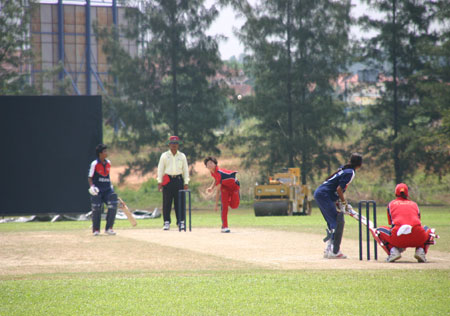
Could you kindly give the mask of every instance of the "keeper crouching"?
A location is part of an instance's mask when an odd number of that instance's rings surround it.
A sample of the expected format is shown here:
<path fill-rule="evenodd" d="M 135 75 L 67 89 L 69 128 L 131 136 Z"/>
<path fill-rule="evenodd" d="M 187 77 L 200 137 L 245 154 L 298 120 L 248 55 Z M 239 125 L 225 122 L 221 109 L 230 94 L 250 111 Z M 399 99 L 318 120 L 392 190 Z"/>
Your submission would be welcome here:
<path fill-rule="evenodd" d="M 393 262 L 401 258 L 401 254 L 406 248 L 411 247 L 416 248 L 414 257 L 421 263 L 427 262 L 426 256 L 429 246 L 435 243 L 434 239 L 439 237 L 435 233 L 434 229 L 422 225 L 418 205 L 414 202 L 408 199 L 408 188 L 406 184 L 401 183 L 396 186 L 395 191 L 396 199 L 390 202 L 387 210 L 388 222 L 392 227 L 384 226 L 377 228 L 380 240 L 386 245 L 390 253 L 386 260 L 388 262 Z"/>

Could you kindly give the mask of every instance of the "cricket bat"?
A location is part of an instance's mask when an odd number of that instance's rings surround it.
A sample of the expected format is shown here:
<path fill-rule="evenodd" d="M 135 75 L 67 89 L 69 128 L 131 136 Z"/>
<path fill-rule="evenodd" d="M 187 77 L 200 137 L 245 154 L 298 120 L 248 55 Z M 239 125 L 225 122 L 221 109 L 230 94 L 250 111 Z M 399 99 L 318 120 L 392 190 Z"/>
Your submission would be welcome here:
<path fill-rule="evenodd" d="M 135 227 L 137 224 L 136 220 L 125 203 L 121 198 L 118 198 L 118 199 L 121 204 L 123 208 L 122 211 L 124 212 L 132 226 Z"/>
<path fill-rule="evenodd" d="M 389 250 L 380 239 L 378 235 L 378 233 L 373 223 L 370 219 L 368 219 L 363 215 L 361 215 L 361 223 L 369 228 L 370 233 L 371 232 L 372 236 L 377 242 L 380 247 L 389 255 L 390 254 Z M 349 215 L 359 221 L 359 213 L 354 210 L 353 208 L 350 208 L 345 212 Z"/>

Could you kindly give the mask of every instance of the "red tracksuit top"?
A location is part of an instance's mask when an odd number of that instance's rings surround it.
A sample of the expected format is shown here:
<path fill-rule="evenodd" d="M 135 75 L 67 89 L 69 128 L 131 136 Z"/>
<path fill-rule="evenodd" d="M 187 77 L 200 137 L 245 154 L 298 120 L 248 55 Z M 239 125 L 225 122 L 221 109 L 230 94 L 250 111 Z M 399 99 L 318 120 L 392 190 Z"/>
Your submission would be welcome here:
<path fill-rule="evenodd" d="M 239 189 L 239 185 L 237 181 L 236 182 L 236 177 L 237 171 L 232 171 L 220 168 L 217 165 L 216 168 L 214 172 L 211 172 L 211 176 L 215 179 L 215 185 L 221 184 L 222 185 L 222 189 L 234 190 L 238 190 Z"/>
<path fill-rule="evenodd" d="M 412 226 L 421 225 L 420 217 L 420 213 L 418 205 L 414 202 L 403 198 L 399 197 L 389 203 L 387 213 L 388 211 L 388 221 L 390 225 L 395 226 L 410 225 Z"/>

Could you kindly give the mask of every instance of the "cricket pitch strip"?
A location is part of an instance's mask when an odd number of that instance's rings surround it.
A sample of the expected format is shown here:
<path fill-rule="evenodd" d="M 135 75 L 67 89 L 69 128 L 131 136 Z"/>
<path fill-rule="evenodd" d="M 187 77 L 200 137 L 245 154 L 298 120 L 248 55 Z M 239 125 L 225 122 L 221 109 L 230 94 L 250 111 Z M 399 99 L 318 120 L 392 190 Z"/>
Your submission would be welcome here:
<path fill-rule="evenodd" d="M 191 232 L 179 232 L 175 227 L 168 231 L 157 229 L 119 229 L 116 236 L 108 236 L 104 235 L 93 237 L 89 230 L 79 230 L 59 232 L 10 232 L 0 234 L 0 277 L 40 274 L 92 272 L 133 271 L 151 272 L 172 271 L 225 270 L 273 269 L 277 270 L 334 269 L 392 269 L 450 269 L 450 253 L 437 251 L 431 246 L 427 256 L 428 263 L 418 263 L 414 258 L 414 249 L 407 249 L 398 262 L 386 264 L 384 252 L 380 251 L 378 261 L 360 261 L 358 255 L 358 242 L 344 237 L 341 247 L 342 252 L 347 255 L 349 259 L 323 259 L 323 250 L 325 245 L 322 241 L 323 235 L 256 228 L 232 228 L 231 234 L 222 234 L 218 228 L 196 228 Z"/>

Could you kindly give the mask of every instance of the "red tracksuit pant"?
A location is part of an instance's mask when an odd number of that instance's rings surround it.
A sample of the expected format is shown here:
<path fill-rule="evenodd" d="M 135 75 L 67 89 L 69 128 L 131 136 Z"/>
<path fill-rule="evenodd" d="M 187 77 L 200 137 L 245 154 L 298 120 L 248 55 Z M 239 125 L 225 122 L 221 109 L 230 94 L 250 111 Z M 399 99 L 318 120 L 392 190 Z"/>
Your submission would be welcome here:
<path fill-rule="evenodd" d="M 401 248 L 416 247 L 422 247 L 427 253 L 428 246 L 427 242 L 429 238 L 429 228 L 417 225 L 412 227 L 411 233 L 404 235 L 397 236 L 397 232 L 400 227 L 399 226 L 395 226 L 392 228 L 384 226 L 378 227 L 379 237 L 387 246 L 389 250 L 393 247 Z"/>
<path fill-rule="evenodd" d="M 227 219 L 228 213 L 228 207 L 232 207 L 230 208 L 235 209 L 239 206 L 240 200 L 240 196 L 239 189 L 235 190 L 237 189 L 232 190 L 222 187 L 221 192 L 221 196 L 222 210 L 221 214 L 222 222 L 222 228 L 228 228 L 228 223 Z"/>

